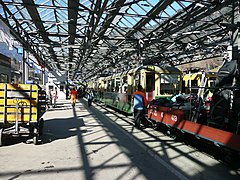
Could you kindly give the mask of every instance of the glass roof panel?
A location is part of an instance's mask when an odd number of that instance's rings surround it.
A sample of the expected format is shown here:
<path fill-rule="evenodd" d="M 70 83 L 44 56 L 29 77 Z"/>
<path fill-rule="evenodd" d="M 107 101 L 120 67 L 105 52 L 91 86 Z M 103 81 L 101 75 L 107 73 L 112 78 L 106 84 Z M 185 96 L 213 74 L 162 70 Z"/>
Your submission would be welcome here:
<path fill-rule="evenodd" d="M 13 14 L 17 12 L 19 10 L 13 5 L 8 5 L 9 8 L 12 13 Z"/>
<path fill-rule="evenodd" d="M 170 6 L 168 7 L 167 7 L 165 11 L 168 15 L 172 16 L 177 13 L 176 12 L 173 8 L 170 7 Z"/>
<path fill-rule="evenodd" d="M 59 42 L 59 37 L 54 37 L 50 36 L 49 39 L 56 42 Z"/>
<path fill-rule="evenodd" d="M 124 17 L 121 21 L 121 22 L 124 26 L 121 27 L 127 27 L 132 28 L 136 23 L 136 21 L 132 21 L 134 20 L 130 17 Z M 120 26 L 120 23 L 119 24 Z"/>
<path fill-rule="evenodd" d="M 41 20 L 46 21 L 50 18 L 52 18 L 56 15 L 54 15 L 54 10 L 52 9 L 41 8 L 37 8 L 37 10 L 40 16 Z"/>
<path fill-rule="evenodd" d="M 131 7 L 132 9 L 127 10 L 128 13 L 137 14 L 134 12 L 136 12 L 141 15 L 146 15 L 146 12 L 148 12 L 148 11 L 144 11 L 139 5 L 135 4 L 134 3 Z M 135 10 L 133 12 L 132 8 L 133 9 Z"/>
<path fill-rule="evenodd" d="M 68 19 L 68 11 L 66 10 L 59 10 L 55 13 L 57 14 L 57 19 L 61 22 L 68 20 L 67 17 Z"/>
<path fill-rule="evenodd" d="M 136 38 L 140 38 L 147 41 L 151 38 L 155 40 L 150 43 L 146 43 L 143 52 L 143 58 L 148 58 L 154 54 L 159 53 L 156 47 L 157 46 L 161 49 L 168 47 L 172 50 L 179 51 L 180 47 L 184 50 L 184 43 L 198 44 L 199 40 L 202 44 L 206 43 L 211 44 L 207 37 L 208 33 L 210 38 L 218 39 L 210 34 L 220 31 L 223 36 L 220 38 L 225 38 L 225 29 L 215 22 L 220 22 L 222 17 L 224 22 L 231 22 L 231 18 L 225 12 L 221 6 L 214 16 L 213 6 L 219 6 L 217 3 L 207 7 L 202 6 L 194 7 L 189 11 L 182 11 L 183 8 L 195 3 L 205 3 L 211 5 L 212 1 L 174 0 L 176 1 L 156 0 L 108 0 L 106 8 L 98 21 L 97 21 L 98 12 L 93 16 L 96 3 L 100 1 L 102 9 L 105 1 L 91 0 L 80 0 L 76 1 L 66 0 L 30 0 L 25 6 L 21 0 L 2 0 L 2 4 L 14 15 L 20 25 L 16 25 L 11 16 L 5 17 L 6 13 L 1 5 L 0 8 L 0 13 L 9 23 L 15 31 L 26 30 L 30 38 L 30 42 L 40 42 L 45 45 L 44 52 L 51 59 L 56 55 L 61 57 L 63 53 L 69 60 L 73 60 L 75 55 L 71 57 L 71 54 L 80 54 L 78 67 L 83 67 L 80 72 L 87 72 L 90 70 L 84 68 L 84 62 L 91 63 L 94 59 L 99 59 L 99 64 L 108 62 L 108 58 L 115 59 L 118 53 L 122 53 L 122 59 L 127 59 L 138 56 L 136 53 Z M 168 18 L 176 14 L 178 12 L 178 18 L 170 23 L 165 23 Z M 194 14 L 193 12 L 203 9 L 202 13 L 208 12 L 207 17 L 199 16 L 199 13 Z M 186 18 L 191 16 L 193 13 L 196 19 L 195 25 Z M 68 12 L 73 12 L 72 17 L 77 16 L 77 19 L 69 21 L 68 16 Z M 75 10 L 69 7 L 69 3 L 79 3 Z M 114 49 L 115 46 L 130 50 L 127 52 L 123 53 L 124 50 Z M 64 47 L 57 49 L 48 48 L 54 46 L 59 46 L 63 43 Z M 78 45 L 69 51 L 69 47 L 74 43 Z M 223 0 L 219 3 L 225 3 L 231 6 L 227 0 Z M 191 34 L 192 26 L 195 26 L 194 34 Z M 154 16 L 145 17 L 153 11 Z M 199 52 L 201 44 L 196 46 Z M 174 34 L 176 42 L 172 43 Z M 36 11 L 30 11 L 35 8 L 38 14 L 34 14 Z M 64 64 L 56 64 L 61 68 Z M 67 35 L 69 30 L 71 30 L 71 35 Z M 165 56 L 170 57 L 170 55 L 162 53 Z M 53 61 L 58 62 L 58 59 L 54 58 Z M 95 53 L 96 48 L 100 51 Z M 119 65 L 125 68 L 124 64 Z M 22 35 L 21 31 L 17 33 Z M 37 19 L 34 21 L 30 18 Z M 203 33 L 203 25 L 205 29 Z M 76 26 L 76 28 L 71 27 Z"/>
<path fill-rule="evenodd" d="M 180 3 L 174 2 L 173 1 L 172 6 L 175 10 L 181 10 L 183 8 L 178 4 Z"/>
<path fill-rule="evenodd" d="M 57 6 L 67 7 L 67 4 L 68 0 L 54 0 L 53 3 L 56 7 Z"/>
<path fill-rule="evenodd" d="M 154 20 L 150 20 L 147 26 L 144 26 L 149 28 L 156 27 L 158 25 L 156 21 Z M 150 26 L 149 27 L 149 25 L 150 25 Z"/>

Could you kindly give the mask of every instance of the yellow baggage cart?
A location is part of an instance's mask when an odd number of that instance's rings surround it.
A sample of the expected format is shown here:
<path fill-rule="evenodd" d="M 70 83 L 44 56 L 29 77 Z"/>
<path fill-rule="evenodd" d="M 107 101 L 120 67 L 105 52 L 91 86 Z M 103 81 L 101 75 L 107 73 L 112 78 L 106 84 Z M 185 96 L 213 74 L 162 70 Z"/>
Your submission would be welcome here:
<path fill-rule="evenodd" d="M 33 143 L 36 145 L 38 142 L 39 137 L 42 133 L 43 123 L 44 122 L 42 116 L 46 110 L 46 92 L 38 86 L 34 84 L 12 84 L 0 83 L 0 146 L 4 145 L 7 136 L 29 136 L 33 137 Z"/>

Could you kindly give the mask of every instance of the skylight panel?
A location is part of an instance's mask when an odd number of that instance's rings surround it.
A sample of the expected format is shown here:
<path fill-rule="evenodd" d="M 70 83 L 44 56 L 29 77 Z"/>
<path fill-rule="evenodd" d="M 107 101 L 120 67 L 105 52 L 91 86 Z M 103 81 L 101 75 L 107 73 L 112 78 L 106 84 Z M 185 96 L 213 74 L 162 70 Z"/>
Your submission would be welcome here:
<path fill-rule="evenodd" d="M 22 29 L 29 29 L 29 24 L 27 23 L 23 23 L 20 25 L 24 28 Z"/>
<path fill-rule="evenodd" d="M 65 27 L 59 26 L 59 31 L 65 33 L 67 33 L 67 29 L 63 28 Z"/>
<path fill-rule="evenodd" d="M 15 18 L 20 19 L 24 18 L 27 19 L 31 19 L 31 18 L 27 10 L 24 8 L 25 9 L 21 9 L 21 11 L 18 11 L 18 9 L 14 15 Z"/>
<path fill-rule="evenodd" d="M 169 15 L 164 12 L 162 12 L 161 15 L 162 18 L 169 18 Z"/>
<path fill-rule="evenodd" d="M 106 14 L 102 14 L 101 19 L 100 17 L 100 22 L 103 22 L 106 17 Z"/>
<path fill-rule="evenodd" d="M 58 32 L 57 26 L 56 25 L 46 31 L 47 32 Z"/>
<path fill-rule="evenodd" d="M 90 8 L 90 7 L 92 4 L 93 3 L 88 0 L 85 1 L 84 1 L 80 4 L 83 4 L 85 6 Z"/>
<path fill-rule="evenodd" d="M 139 12 L 137 13 L 141 15 L 146 15 L 148 11 L 144 11 L 141 7 L 135 4 L 134 4 L 130 7 L 135 10 L 135 11 L 135 12 L 132 11 L 134 10 L 129 9 L 128 11 L 127 9 L 127 13 L 129 13 L 136 14 L 134 13 L 136 12 Z"/>
<path fill-rule="evenodd" d="M 11 5 L 6 6 L 9 8 L 12 13 L 13 14 L 17 12 L 18 10 L 15 6 Z"/>
<path fill-rule="evenodd" d="M 125 26 L 126 27 L 132 28 L 135 23 L 134 21 L 133 23 L 133 19 L 128 17 L 126 17 L 121 20 L 122 22 Z"/>
<path fill-rule="evenodd" d="M 158 25 L 155 20 L 150 20 L 148 23 L 148 27 L 151 28 Z"/>
<path fill-rule="evenodd" d="M 85 36 L 85 29 L 83 28 L 81 29 L 77 29 L 76 33 L 82 35 L 84 34 Z"/>
<path fill-rule="evenodd" d="M 52 6 L 53 4 L 52 5 L 52 0 L 35 0 L 34 3 L 36 4 L 43 5 L 47 5 Z"/>
<path fill-rule="evenodd" d="M 2 17 L 6 18 L 5 15 L 4 11 L 3 10 L 2 6 L 0 6 L 0 13 Z"/>
<path fill-rule="evenodd" d="M 54 42 L 59 42 L 59 37 L 56 37 L 50 36 L 49 39 Z"/>
<path fill-rule="evenodd" d="M 148 5 L 153 7 L 154 6 L 160 1 L 158 0 L 148 0 L 145 2 L 140 2 L 141 6 L 148 6 Z"/>
<path fill-rule="evenodd" d="M 38 8 L 37 9 L 38 13 L 40 14 L 41 20 L 46 21 L 50 18 L 54 17 L 54 10 L 52 9 Z"/>
<path fill-rule="evenodd" d="M 66 10 L 62 11 L 64 10 L 60 11 L 56 11 L 58 12 L 56 13 L 59 20 L 62 21 L 66 21 L 68 17 L 68 11 L 64 11 Z"/>
<path fill-rule="evenodd" d="M 182 2 L 182 4 L 186 7 L 192 4 L 192 2 Z"/>
<path fill-rule="evenodd" d="M 11 0 L 11 2 L 14 1 L 18 3 L 22 3 L 24 1 L 20 0 Z"/>
<path fill-rule="evenodd" d="M 65 0 L 57 0 L 53 2 L 56 4 L 54 5 L 65 7 L 67 7 L 67 1 Z"/>
<path fill-rule="evenodd" d="M 68 15 L 68 10 L 56 10 L 57 15 L 62 17 L 63 19 L 67 19 Z"/>
<path fill-rule="evenodd" d="M 12 27 L 16 24 L 14 20 L 9 20 L 10 27 L 11 25 Z"/>
<path fill-rule="evenodd" d="M 167 7 L 165 11 L 166 11 L 166 13 L 170 16 L 172 16 L 176 14 L 176 11 L 174 10 L 169 6 L 170 7 Z"/>
<path fill-rule="evenodd" d="M 120 21 L 118 23 L 119 26 L 125 28 L 123 27 L 127 27 L 127 26 L 124 22 Z"/>
<path fill-rule="evenodd" d="M 173 2 L 172 5 L 173 8 L 178 11 L 178 10 L 182 10 L 182 8 L 177 2 Z"/>

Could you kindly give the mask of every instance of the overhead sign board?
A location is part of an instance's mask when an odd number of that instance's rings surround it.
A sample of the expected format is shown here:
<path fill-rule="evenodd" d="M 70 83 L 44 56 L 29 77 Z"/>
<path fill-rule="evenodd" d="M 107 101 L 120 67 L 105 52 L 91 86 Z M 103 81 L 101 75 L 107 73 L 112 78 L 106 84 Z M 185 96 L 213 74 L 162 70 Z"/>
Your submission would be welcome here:
<path fill-rule="evenodd" d="M 34 80 L 26 80 L 26 84 L 34 84 Z"/>

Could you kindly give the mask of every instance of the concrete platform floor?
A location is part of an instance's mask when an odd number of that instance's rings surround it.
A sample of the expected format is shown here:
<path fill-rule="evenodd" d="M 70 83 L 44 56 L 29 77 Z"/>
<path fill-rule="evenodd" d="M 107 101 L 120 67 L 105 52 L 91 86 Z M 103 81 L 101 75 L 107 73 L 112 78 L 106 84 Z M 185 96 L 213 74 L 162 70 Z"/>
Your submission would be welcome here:
<path fill-rule="evenodd" d="M 109 180 L 152 179 L 150 180 L 167 179 L 239 179 L 239 175 L 240 171 L 231 169 L 205 154 L 197 151 L 197 150 L 182 143 L 178 142 L 163 134 L 150 128 L 140 130 L 133 127 L 132 117 L 127 117 L 107 108 L 95 104 L 88 108 L 85 100 L 81 99 L 73 109 L 69 100 L 58 100 L 56 108 L 51 108 L 45 113 L 43 117 L 45 121 L 42 139 L 39 145 L 33 145 L 31 139 L 15 138 L 10 138 L 7 145 L 0 148 L 0 179 L 59 179 L 101 180 L 99 179 Z"/>

